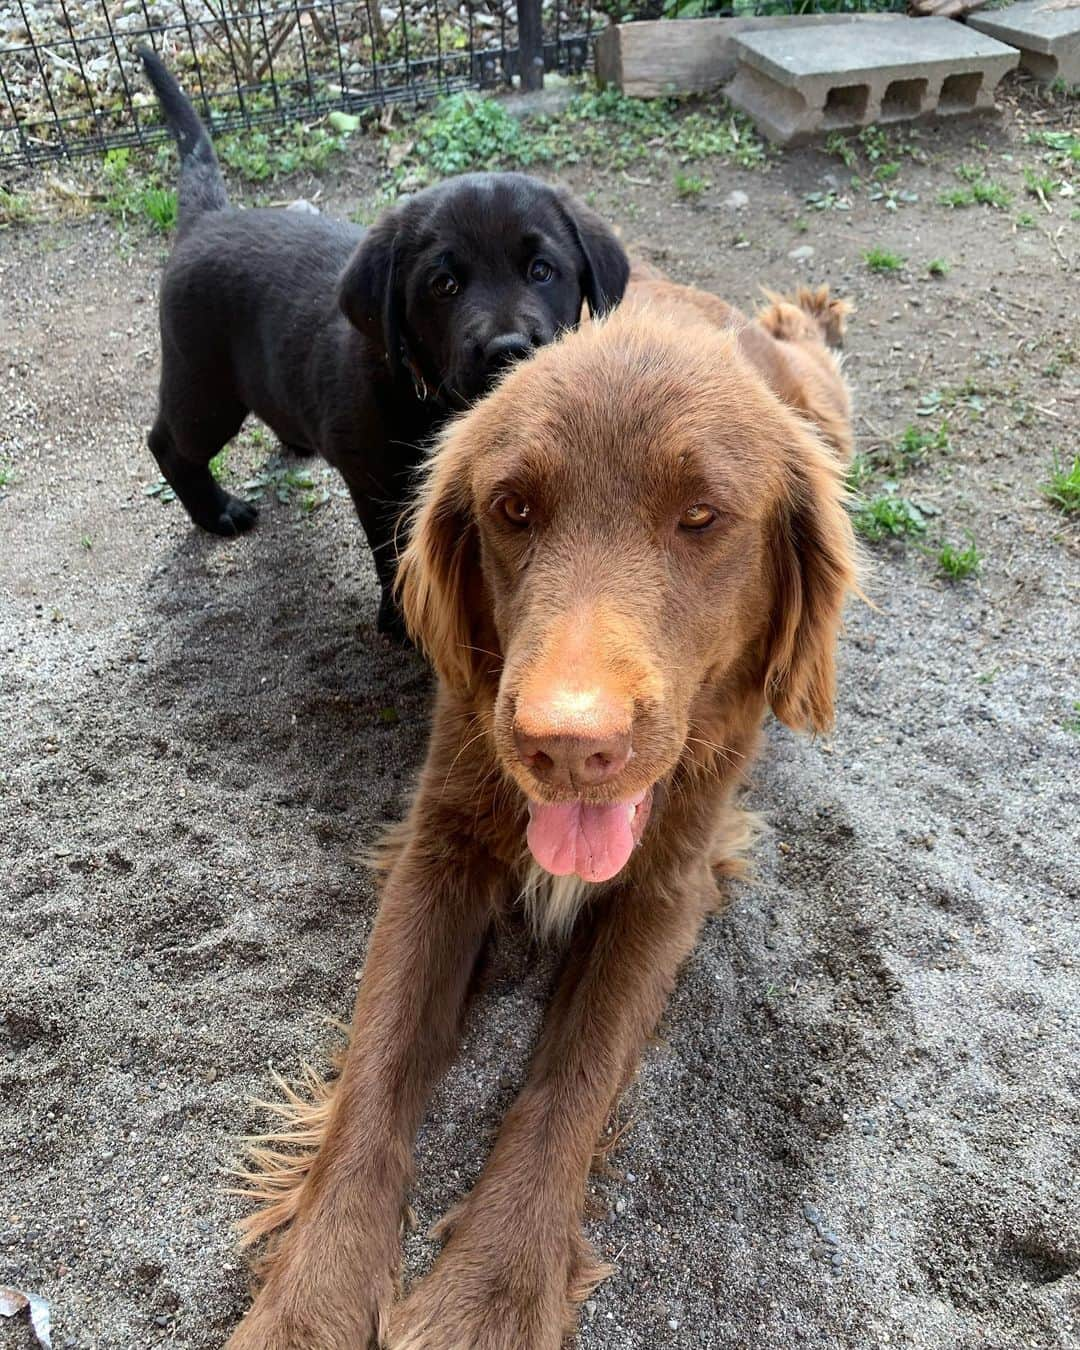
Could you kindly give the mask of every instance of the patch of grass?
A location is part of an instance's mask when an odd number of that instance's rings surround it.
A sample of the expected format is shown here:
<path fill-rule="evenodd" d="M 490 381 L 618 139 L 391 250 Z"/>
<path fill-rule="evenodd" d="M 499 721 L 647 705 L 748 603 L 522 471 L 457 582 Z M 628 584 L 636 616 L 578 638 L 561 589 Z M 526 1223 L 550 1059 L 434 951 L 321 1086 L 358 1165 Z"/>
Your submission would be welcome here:
<path fill-rule="evenodd" d="M 168 233 L 176 227 L 178 216 L 178 196 L 176 190 L 153 187 L 145 189 L 141 204 L 143 212 L 153 226 L 162 233 Z"/>
<path fill-rule="evenodd" d="M 969 542 L 966 548 L 956 547 L 948 543 L 944 543 L 937 554 L 938 573 L 952 581 L 964 580 L 978 574 L 983 560 L 979 553 L 973 538 L 969 534 Z"/>
<path fill-rule="evenodd" d="M 25 222 L 30 216 L 30 203 L 25 196 L 0 187 L 0 228 Z"/>
<path fill-rule="evenodd" d="M 853 457 L 845 473 L 845 484 L 848 490 L 853 493 L 858 493 L 874 474 L 874 467 L 869 457 L 861 453 L 857 453 Z"/>
<path fill-rule="evenodd" d="M 929 261 L 927 268 L 929 275 L 938 278 L 943 278 L 948 275 L 951 270 L 951 265 L 945 260 L 940 258 L 936 258 Z"/>
<path fill-rule="evenodd" d="M 854 167 L 858 161 L 857 151 L 846 136 L 841 133 L 836 132 L 829 135 L 825 143 L 825 149 L 827 153 L 840 159 L 847 169 Z"/>
<path fill-rule="evenodd" d="M 221 483 L 227 478 L 229 449 L 227 445 L 209 461 L 208 468 L 211 475 L 216 482 Z"/>
<path fill-rule="evenodd" d="M 80 538 L 80 546 L 86 551 L 91 551 L 93 548 L 93 537 L 87 534 L 83 534 Z"/>
<path fill-rule="evenodd" d="M 903 256 L 875 247 L 864 253 L 864 260 L 868 268 L 875 273 L 884 274 L 894 274 L 902 270 L 906 260 Z"/>
<path fill-rule="evenodd" d="M 616 170 L 665 152 L 683 165 L 716 156 L 749 168 L 765 163 L 766 147 L 748 120 L 721 101 L 689 107 L 672 99 L 630 99 L 610 89 L 576 96 L 559 114 L 515 119 L 501 102 L 472 93 L 451 94 L 418 118 L 402 135 L 410 136 L 395 172 L 397 185 L 421 186 L 435 178 L 476 168 L 529 168 L 540 163 L 561 166 L 588 161 Z"/>
<path fill-rule="evenodd" d="M 943 421 L 935 432 L 924 431 L 913 424 L 909 424 L 895 446 L 895 454 L 902 465 L 910 465 L 925 460 L 931 451 L 949 451 L 950 445 L 947 425 Z"/>
<path fill-rule="evenodd" d="M 4 462 L 0 462 L 0 490 L 10 486 L 14 479 L 14 473 L 12 467 Z"/>
<path fill-rule="evenodd" d="M 1075 700 L 1072 705 L 1072 716 L 1066 718 L 1063 724 L 1065 729 L 1076 734 L 1080 734 L 1080 700 Z"/>
<path fill-rule="evenodd" d="M 691 200 L 696 200 L 707 190 L 708 184 L 703 178 L 692 174 L 677 173 L 674 180 L 674 184 L 677 195 L 682 199 Z"/>
<path fill-rule="evenodd" d="M 215 141 L 218 156 L 223 164 L 250 182 L 259 183 L 303 171 L 318 172 L 324 170 L 334 156 L 346 148 L 353 127 L 352 118 L 344 125 L 345 129 L 336 130 L 328 123 L 308 126 L 298 122 L 290 126 L 254 128 L 217 137 Z"/>
<path fill-rule="evenodd" d="M 1053 469 L 1049 479 L 1043 484 L 1042 493 L 1050 503 L 1068 515 L 1075 515 L 1080 512 L 1080 456 L 1074 457 L 1071 468 L 1063 468 L 1059 455 L 1055 450 L 1053 461 Z"/>
<path fill-rule="evenodd" d="M 1006 187 L 987 178 L 981 166 L 961 165 L 956 170 L 956 174 L 967 186 L 941 193 L 938 199 L 940 204 L 954 208 L 963 208 L 978 204 L 989 205 L 1002 209 L 1010 204 L 1013 199 L 1013 193 Z"/>
<path fill-rule="evenodd" d="M 1048 196 L 1052 195 L 1060 180 L 1054 174 L 1041 173 L 1029 168 L 1024 168 L 1025 187 L 1028 194 L 1033 196 L 1044 202 Z"/>
<path fill-rule="evenodd" d="M 1017 215 L 1016 221 L 1017 227 L 1021 229 L 1032 229 L 1036 227 L 1036 223 L 1034 217 L 1028 212 L 1022 212 Z"/>
<path fill-rule="evenodd" d="M 887 182 L 899 176 L 901 165 L 894 160 L 876 164 L 871 177 L 879 182 Z"/>
<path fill-rule="evenodd" d="M 884 492 L 859 504 L 853 513 L 852 522 L 856 531 L 871 542 L 880 542 L 888 538 L 911 538 L 920 536 L 926 532 L 926 521 L 920 509 L 909 499 L 899 495 L 887 487 Z"/>
<path fill-rule="evenodd" d="M 132 163 L 130 150 L 124 147 L 110 150 L 105 155 L 102 167 L 105 189 L 104 208 L 107 213 L 125 228 L 133 220 L 141 220 L 163 234 L 169 232 L 176 226 L 178 206 L 176 189 L 163 187 L 158 180 L 156 171 L 140 172 Z"/>

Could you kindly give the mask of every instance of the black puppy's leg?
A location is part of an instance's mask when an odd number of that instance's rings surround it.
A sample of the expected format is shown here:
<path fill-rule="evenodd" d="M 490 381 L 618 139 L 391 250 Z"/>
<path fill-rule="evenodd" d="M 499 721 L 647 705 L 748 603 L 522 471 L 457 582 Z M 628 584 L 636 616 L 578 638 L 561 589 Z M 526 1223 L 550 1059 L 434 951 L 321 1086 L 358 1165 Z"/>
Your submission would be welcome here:
<path fill-rule="evenodd" d="M 212 417 L 203 416 L 198 422 L 187 416 L 171 420 L 161 410 L 148 437 L 148 444 L 165 478 L 185 507 L 193 522 L 209 532 L 223 536 L 234 536 L 249 530 L 254 524 L 258 515 L 256 507 L 226 492 L 215 480 L 209 470 L 209 462 L 240 429 L 247 411 L 238 405 L 226 411 L 216 408 Z"/>
<path fill-rule="evenodd" d="M 401 508 L 383 505 L 381 499 L 376 501 L 371 483 L 363 486 L 346 479 L 355 508 L 371 549 L 380 588 L 380 600 L 376 623 L 378 633 L 396 645 L 409 646 L 410 642 L 400 609 L 394 598 L 393 589 L 397 565 L 399 540 L 396 535 Z"/>

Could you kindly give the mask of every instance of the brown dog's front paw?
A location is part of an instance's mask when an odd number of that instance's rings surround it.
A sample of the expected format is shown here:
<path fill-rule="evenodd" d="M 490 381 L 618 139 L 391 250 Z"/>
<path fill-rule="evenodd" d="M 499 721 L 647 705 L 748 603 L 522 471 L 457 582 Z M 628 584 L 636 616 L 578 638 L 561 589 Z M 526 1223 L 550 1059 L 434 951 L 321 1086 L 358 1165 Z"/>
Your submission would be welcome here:
<path fill-rule="evenodd" d="M 275 1267 L 271 1278 L 257 1294 L 252 1307 L 229 1340 L 224 1350 L 373 1350 L 382 1345 L 389 1312 L 397 1290 L 394 1274 L 388 1266 L 381 1275 L 361 1274 L 351 1262 L 336 1263 L 329 1249 L 323 1250 L 321 1266 L 317 1258 L 307 1272 Z"/>
<path fill-rule="evenodd" d="M 567 1328 L 566 1280 L 559 1264 L 507 1261 L 506 1256 L 477 1249 L 456 1234 L 432 1270 L 393 1313 L 387 1343 L 388 1350 L 559 1350 Z"/>

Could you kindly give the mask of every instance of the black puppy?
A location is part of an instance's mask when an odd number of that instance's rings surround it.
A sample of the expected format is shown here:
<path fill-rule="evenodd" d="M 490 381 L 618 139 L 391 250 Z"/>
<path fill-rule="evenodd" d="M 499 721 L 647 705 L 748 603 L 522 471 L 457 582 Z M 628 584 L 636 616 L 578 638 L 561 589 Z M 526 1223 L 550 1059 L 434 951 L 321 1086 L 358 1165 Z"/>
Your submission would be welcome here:
<path fill-rule="evenodd" d="M 372 549 L 382 590 L 379 631 L 401 636 L 400 619 L 391 592 L 395 564 L 394 531 L 425 443 L 448 416 L 481 396 L 500 369 L 577 324 L 584 301 L 599 316 L 621 300 L 630 272 L 624 252 L 602 219 L 565 193 L 520 174 L 474 174 L 446 181 L 387 211 L 368 232 L 309 213 L 230 209 L 211 141 L 193 108 L 161 61 L 145 48 L 140 54 L 181 154 L 178 237 L 163 278 L 160 313 L 162 353 L 159 411 L 148 441 L 162 472 L 198 526 L 228 536 L 251 528 L 257 510 L 222 490 L 207 464 L 253 411 L 289 448 L 321 454 L 343 474 Z"/>

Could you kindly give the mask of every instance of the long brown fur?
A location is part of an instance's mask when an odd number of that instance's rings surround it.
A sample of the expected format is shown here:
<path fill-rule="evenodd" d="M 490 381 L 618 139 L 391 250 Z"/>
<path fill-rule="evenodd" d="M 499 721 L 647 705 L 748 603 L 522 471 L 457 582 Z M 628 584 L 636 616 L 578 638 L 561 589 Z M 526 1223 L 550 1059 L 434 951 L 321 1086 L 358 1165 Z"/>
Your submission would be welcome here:
<path fill-rule="evenodd" d="M 332 1085 L 308 1071 L 299 1089 L 280 1084 L 282 1129 L 253 1141 L 244 1178 L 261 1208 L 244 1222 L 246 1241 L 265 1240 L 261 1289 L 228 1350 L 558 1350 L 588 1292 L 610 1272 L 582 1236 L 586 1182 L 602 1134 L 725 878 L 740 874 L 758 822 L 734 803 L 757 751 L 766 708 L 796 729 L 819 731 L 832 723 L 836 644 L 845 597 L 857 586 L 855 549 L 844 505 L 843 458 L 851 452 L 850 399 L 835 355 L 849 308 L 823 288 L 773 297 L 753 320 L 718 299 L 637 269 L 622 309 L 535 355 L 446 433 L 423 482 L 398 582 L 408 624 L 440 674 L 428 756 L 411 811 L 381 851 L 382 895 L 347 1047 Z M 565 963 L 525 1085 L 505 1118 L 482 1175 L 435 1229 L 444 1247 L 432 1270 L 402 1299 L 399 1286 L 401 1216 L 411 1178 L 413 1140 L 433 1085 L 452 1057 L 475 966 L 492 927 L 527 908 L 538 931 L 565 941 Z M 551 876 L 526 845 L 529 801 L 543 820 L 594 807 L 595 819 L 632 821 L 639 841 L 619 870 L 591 879 L 592 845 L 580 876 Z"/>

